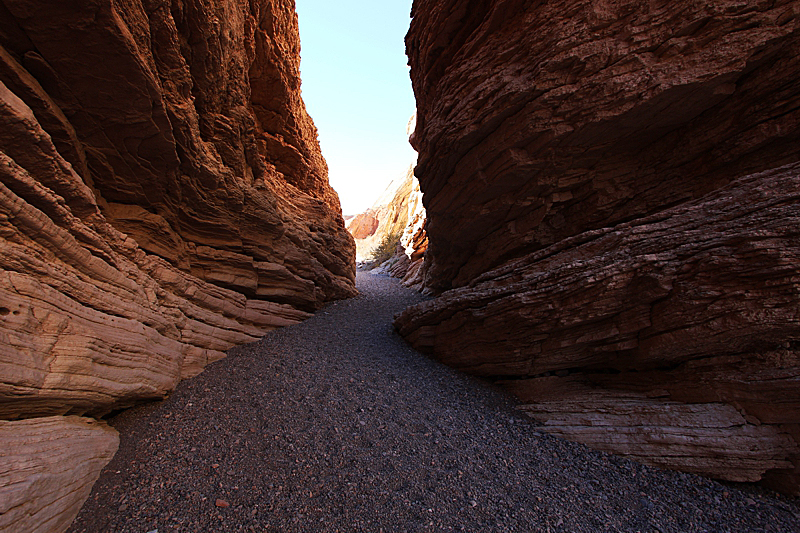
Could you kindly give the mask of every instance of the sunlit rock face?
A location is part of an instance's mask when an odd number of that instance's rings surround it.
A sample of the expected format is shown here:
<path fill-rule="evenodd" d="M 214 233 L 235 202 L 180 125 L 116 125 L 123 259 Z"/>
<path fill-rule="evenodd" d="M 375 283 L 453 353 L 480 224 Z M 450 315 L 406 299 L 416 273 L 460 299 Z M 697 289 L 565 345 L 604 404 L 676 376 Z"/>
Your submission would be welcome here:
<path fill-rule="evenodd" d="M 272 328 L 297 323 L 325 302 L 354 295 L 354 242 L 344 227 L 337 195 L 329 186 L 314 127 L 300 98 L 299 41 L 293 1 L 200 0 L 163 2 L 90 0 L 80 2 L 0 0 L 0 387 L 0 418 L 13 419 L 66 415 L 100 416 L 143 400 L 161 398 L 183 378 L 193 376 L 235 344 L 253 341 Z M 75 490 L 63 509 L 71 509 L 84 492 Z M 95 448 L 109 458 L 108 443 Z M 41 454 L 59 453 L 43 444 Z"/>
<path fill-rule="evenodd" d="M 418 183 L 413 174 L 413 166 L 409 166 L 406 172 L 401 176 L 391 181 L 385 190 L 369 209 L 356 215 L 348 221 L 347 228 L 356 240 L 357 261 L 365 261 L 370 259 L 374 250 L 386 239 L 397 237 L 402 234 L 420 204 L 420 198 L 414 195 L 414 189 L 419 190 Z"/>
<path fill-rule="evenodd" d="M 418 180 L 409 171 L 405 187 L 401 187 L 393 203 L 402 206 L 405 215 L 398 221 L 404 221 L 404 226 L 395 225 L 391 234 L 397 238 L 393 256 L 379 266 L 376 272 L 382 272 L 394 277 L 401 278 L 403 285 L 423 292 L 427 292 L 424 286 L 424 258 L 428 243 L 425 227 L 426 223 L 426 216 Z"/>
<path fill-rule="evenodd" d="M 412 142 L 419 152 L 417 170 L 427 214 L 426 286 L 443 296 L 407 310 L 395 323 L 413 345 L 464 371 L 500 379 L 516 378 L 506 384 L 524 400 L 527 410 L 555 433 L 654 464 L 740 481 L 764 479 L 791 493 L 800 488 L 800 407 L 791 399 L 800 397 L 798 249 L 800 130 L 800 87 L 796 82 L 800 44 L 800 2 L 521 2 L 513 0 L 416 0 L 407 45 L 419 114 Z"/>

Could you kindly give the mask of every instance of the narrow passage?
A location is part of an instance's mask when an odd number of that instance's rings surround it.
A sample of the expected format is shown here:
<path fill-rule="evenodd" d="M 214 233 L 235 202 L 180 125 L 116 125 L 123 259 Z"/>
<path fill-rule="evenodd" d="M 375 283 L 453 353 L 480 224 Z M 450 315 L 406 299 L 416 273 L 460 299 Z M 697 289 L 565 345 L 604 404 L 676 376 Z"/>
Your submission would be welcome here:
<path fill-rule="evenodd" d="M 127 411 L 110 421 L 121 433 L 120 451 L 104 471 L 70 532 L 83 532 L 318 532 L 516 531 L 523 532 L 713 532 L 800 531 L 797 503 L 751 488 L 742 490 L 690 475 L 654 469 L 539 433 L 533 423 L 513 408 L 513 400 L 478 380 L 459 374 L 413 351 L 392 330 L 393 315 L 423 298 L 388 277 L 358 273 L 359 297 L 330 305 L 304 323 L 270 333 L 257 343 L 232 350 L 228 358 L 209 366 L 199 377 L 183 382 L 168 400 Z"/>

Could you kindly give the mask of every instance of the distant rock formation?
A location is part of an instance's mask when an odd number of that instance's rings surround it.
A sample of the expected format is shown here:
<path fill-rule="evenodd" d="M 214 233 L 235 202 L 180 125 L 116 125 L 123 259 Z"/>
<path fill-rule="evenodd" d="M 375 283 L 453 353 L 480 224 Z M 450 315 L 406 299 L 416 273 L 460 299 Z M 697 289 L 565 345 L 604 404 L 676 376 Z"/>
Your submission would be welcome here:
<path fill-rule="evenodd" d="M 0 492 L 12 491 L 23 513 L 1 508 L 0 531 L 20 531 L 33 520 L 47 531 L 63 531 L 78 509 L 99 469 L 117 447 L 113 430 L 69 415 L 101 416 L 144 400 L 162 398 L 182 379 L 196 374 L 234 345 L 255 340 L 273 328 L 299 322 L 325 302 L 355 295 L 354 243 L 344 226 L 337 195 L 329 186 L 314 127 L 300 97 L 298 24 L 292 2 L 248 2 L 243 0 L 150 2 L 0 0 L 0 403 L 0 417 L 11 420 L 0 428 L 2 443 L 26 430 L 26 444 L 14 450 L 40 466 L 33 470 L 18 469 L 20 457 L 0 452 L 1 471 L 9 465 L 15 475 L 0 477 Z M 72 474 L 53 458 L 77 451 Z M 54 427 L 63 434 L 60 440 L 50 439 Z M 30 485 L 24 478 L 44 480 Z"/>
<path fill-rule="evenodd" d="M 424 285 L 442 296 L 406 310 L 395 324 L 414 346 L 466 371 L 504 381 L 548 431 L 650 463 L 737 481 L 762 479 L 787 492 L 800 492 L 800 360 L 800 270 L 798 240 L 800 153 L 800 1 L 765 4 L 734 2 L 553 2 L 417 0 L 407 44 L 418 109 L 417 127 L 411 141 L 420 153 L 416 171 L 424 196 L 429 244 L 425 259 Z"/>
<path fill-rule="evenodd" d="M 419 191 L 419 187 L 413 173 L 413 165 L 411 165 L 402 176 L 391 181 L 382 194 L 369 209 L 352 217 L 347 223 L 347 228 L 355 239 L 357 261 L 365 261 L 369 260 L 374 249 L 380 245 L 383 240 L 392 236 L 399 236 L 404 232 L 411 216 L 418 210 L 421 198 L 414 195 L 414 190 Z"/>

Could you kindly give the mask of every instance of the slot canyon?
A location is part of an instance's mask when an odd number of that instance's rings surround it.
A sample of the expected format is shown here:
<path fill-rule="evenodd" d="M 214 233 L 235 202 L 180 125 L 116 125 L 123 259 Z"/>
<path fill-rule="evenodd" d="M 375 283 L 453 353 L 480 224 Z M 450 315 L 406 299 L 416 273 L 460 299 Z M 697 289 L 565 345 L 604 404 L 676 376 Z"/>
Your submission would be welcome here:
<path fill-rule="evenodd" d="M 543 439 L 556 450 L 535 460 L 559 470 L 553 458 L 588 446 L 596 461 L 622 471 L 664 472 L 679 484 L 706 483 L 719 504 L 721 494 L 783 513 L 772 532 L 800 522 L 800 217 L 800 0 L 677 0 L 414 0 L 406 46 L 418 114 L 408 133 L 419 160 L 369 210 L 345 221 L 312 121 L 301 96 L 300 40 L 294 0 L 0 0 L 0 532 L 61 532 L 69 529 L 96 484 L 111 488 L 113 473 L 102 473 L 121 445 L 113 417 L 181 398 L 192 386 L 233 398 L 245 389 L 211 371 L 231 360 L 230 380 L 266 381 L 257 370 L 234 366 L 258 346 L 275 347 L 272 375 L 305 362 L 290 334 L 323 323 L 327 314 L 369 303 L 386 323 L 374 329 L 331 328 L 322 351 L 345 354 L 334 366 L 348 364 L 348 346 L 369 352 L 380 342 L 426 355 L 402 364 L 423 377 L 440 361 L 453 383 L 473 383 L 513 399 L 515 416 L 475 414 L 486 434 L 519 434 L 524 446 L 505 443 L 517 464 Z M 394 276 L 415 292 L 381 301 L 375 280 L 356 287 L 357 265 L 383 242 L 396 254 L 361 280 Z M 322 391 L 324 378 L 290 374 L 306 387 L 295 411 Z M 454 388 L 453 396 L 434 397 L 469 417 L 476 408 Z M 408 435 L 446 440 L 448 432 L 409 422 Z M 374 379 L 394 388 L 403 371 L 378 367 Z M 440 530 L 427 506 L 416 530 Z M 358 403 L 353 416 L 394 407 Z M 537 502 L 520 469 L 514 486 Z M 359 375 L 328 387 L 362 389 Z M 480 496 L 470 493 L 462 510 L 480 509 Z M 483 530 L 531 530 L 505 522 Z M 333 530 L 294 524 L 285 531 Z M 552 522 L 553 531 L 569 531 L 569 522 Z M 227 468 L 202 465 L 208 477 Z M 765 499 L 737 492 L 745 484 Z M 263 410 L 264 420 L 289 415 Z M 636 530 L 625 524 L 596 531 Z M 179 433 L 177 416 L 164 422 Z M 242 432 L 261 432 L 254 422 Z"/>

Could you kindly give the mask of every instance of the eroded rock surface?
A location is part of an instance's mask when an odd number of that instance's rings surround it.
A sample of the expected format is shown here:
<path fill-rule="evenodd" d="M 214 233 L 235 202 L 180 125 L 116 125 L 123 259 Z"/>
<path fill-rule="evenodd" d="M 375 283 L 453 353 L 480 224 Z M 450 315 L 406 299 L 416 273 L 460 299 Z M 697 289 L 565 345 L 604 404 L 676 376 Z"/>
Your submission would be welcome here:
<path fill-rule="evenodd" d="M 71 416 L 67 417 L 50 417 L 16 421 L 0 421 L 0 532 L 50 533 L 65 530 L 76 516 L 102 469 L 112 458 L 119 444 L 118 432 L 104 423 L 90 419 Z"/>
<path fill-rule="evenodd" d="M 412 164 L 403 175 L 391 181 L 379 198 L 364 212 L 356 215 L 348 221 L 347 228 L 356 240 L 357 261 L 366 261 L 370 259 L 374 250 L 385 240 L 397 240 L 404 232 L 410 221 L 421 206 L 421 200 L 418 183 L 414 176 Z"/>
<path fill-rule="evenodd" d="M 0 63 L 3 234 L 0 290 L 4 292 L 2 415 L 10 418 L 63 412 L 99 414 L 138 399 L 163 396 L 182 377 L 193 374 L 235 344 L 253 340 L 274 327 L 297 322 L 326 301 L 354 294 L 353 242 L 344 228 L 336 195 L 329 186 L 314 127 L 300 99 L 299 50 L 296 21 L 292 2 L 94 2 L 84 5 L 4 0 Z"/>
<path fill-rule="evenodd" d="M 354 243 L 344 226 L 337 195 L 329 186 L 315 128 L 301 101 L 297 21 L 293 1 L 179 0 L 165 2 L 94 0 L 83 2 L 0 0 L 0 418 L 13 420 L 56 415 L 102 415 L 148 399 L 162 398 L 183 378 L 192 377 L 234 345 L 254 341 L 275 327 L 298 323 L 327 301 L 355 295 Z M 72 482 L 90 485 L 98 467 L 79 479 L 56 471 L 59 447 L 40 450 L 44 472 L 31 472 L 29 476 L 52 476 L 71 497 L 37 511 L 36 520 L 52 532 L 64 529 L 89 490 L 70 486 Z M 44 488 L 31 481 L 23 499 L 38 500 Z M 7 530 L 28 530 L 15 517 Z M 70 418 L 56 418 L 54 424 L 70 424 Z M 12 464 L 12 475 L 27 475 Z"/>
<path fill-rule="evenodd" d="M 438 290 L 465 285 L 480 274 L 509 260 L 590 229 L 602 228 L 699 197 L 738 177 L 796 161 L 799 152 L 800 94 L 796 80 L 800 47 L 798 2 L 639 2 L 557 1 L 534 3 L 511 0 L 416 0 L 407 45 L 419 115 L 412 141 L 419 154 L 416 173 L 424 193 L 429 222 L 428 285 Z"/>
<path fill-rule="evenodd" d="M 796 390 L 800 379 L 800 323 L 798 319 L 800 238 L 800 165 L 743 178 L 704 199 L 615 227 L 588 232 L 488 272 L 472 283 L 405 311 L 395 323 L 415 347 L 473 375 L 536 378 L 504 383 L 528 404 L 525 408 L 564 434 L 610 451 L 621 451 L 662 466 L 680 467 L 738 481 L 755 481 L 771 469 L 791 470 L 800 453 L 795 441 L 800 413 Z M 628 439 L 620 427 L 642 427 L 659 426 L 657 433 L 669 433 L 685 425 L 680 454 L 667 439 L 660 439 L 643 451 L 635 440 L 654 438 L 645 428 Z M 739 457 L 756 451 L 750 440 L 734 438 L 740 431 L 751 435 L 750 439 L 779 442 L 757 466 L 734 468 Z M 709 403 L 706 417 L 687 418 L 675 402 Z M 584 386 L 573 392 L 551 374 Z M 717 414 L 726 420 L 722 430 L 709 431 Z M 607 393 L 607 389 L 628 391 L 617 395 Z M 668 407 L 670 419 L 657 414 Z M 729 421 L 729 413 L 737 413 L 736 424 Z M 638 393 L 634 407 L 624 407 Z"/>
<path fill-rule="evenodd" d="M 425 260 L 425 286 L 442 296 L 405 311 L 395 324 L 413 345 L 466 372 L 501 380 L 524 400 L 524 408 L 552 432 L 651 463 L 732 480 L 765 480 L 787 492 L 800 492 L 800 428 L 798 345 L 800 341 L 798 235 L 800 166 L 800 87 L 792 81 L 800 68 L 800 2 L 553 2 L 417 0 L 407 44 L 419 114 L 413 143 L 420 153 L 416 171 L 424 196 L 429 244 Z"/>

